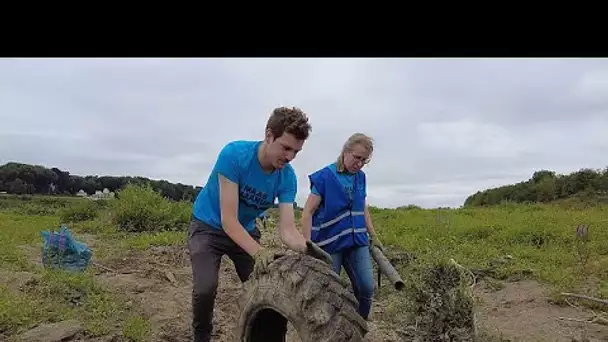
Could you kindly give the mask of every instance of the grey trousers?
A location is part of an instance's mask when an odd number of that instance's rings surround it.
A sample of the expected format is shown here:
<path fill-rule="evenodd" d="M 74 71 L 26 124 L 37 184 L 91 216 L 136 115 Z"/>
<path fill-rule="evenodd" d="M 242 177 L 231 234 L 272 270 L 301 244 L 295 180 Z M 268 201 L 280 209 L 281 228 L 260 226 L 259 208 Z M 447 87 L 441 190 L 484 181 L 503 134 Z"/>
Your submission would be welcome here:
<path fill-rule="evenodd" d="M 193 216 L 189 227 L 188 244 L 192 266 L 193 284 L 192 303 L 193 317 L 192 324 L 195 342 L 209 342 L 213 328 L 212 324 L 214 305 L 217 292 L 219 268 L 222 256 L 226 254 L 234 263 L 240 281 L 245 283 L 253 270 L 254 262 L 253 258 L 232 240 L 224 231 L 215 229 Z M 259 243 L 261 232 L 256 228 L 250 235 Z"/>

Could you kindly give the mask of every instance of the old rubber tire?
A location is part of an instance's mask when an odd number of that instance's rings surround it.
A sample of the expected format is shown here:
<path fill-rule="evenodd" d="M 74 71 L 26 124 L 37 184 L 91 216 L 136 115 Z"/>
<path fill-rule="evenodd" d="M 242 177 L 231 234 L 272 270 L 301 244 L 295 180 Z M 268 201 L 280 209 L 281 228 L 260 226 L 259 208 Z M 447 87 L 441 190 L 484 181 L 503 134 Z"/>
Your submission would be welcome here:
<path fill-rule="evenodd" d="M 347 285 L 326 263 L 309 256 L 295 253 L 283 256 L 270 264 L 267 274 L 254 275 L 245 283 L 239 305 L 240 314 L 234 336 L 236 341 L 245 342 L 285 342 L 285 333 L 288 320 L 292 324 L 302 342 L 330 342 L 348 341 L 355 342 L 362 341 L 367 331 L 367 322 L 357 313 L 358 302 L 348 289 Z"/>

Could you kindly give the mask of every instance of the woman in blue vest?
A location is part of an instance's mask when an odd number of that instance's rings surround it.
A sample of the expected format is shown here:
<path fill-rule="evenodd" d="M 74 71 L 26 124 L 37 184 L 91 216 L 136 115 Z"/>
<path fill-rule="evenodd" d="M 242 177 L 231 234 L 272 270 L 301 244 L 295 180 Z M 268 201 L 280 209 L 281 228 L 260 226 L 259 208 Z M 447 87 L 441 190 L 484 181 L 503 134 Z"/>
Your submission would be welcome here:
<path fill-rule="evenodd" d="M 337 161 L 322 168 L 309 176 L 311 190 L 302 214 L 303 235 L 314 242 L 332 256 L 334 272 L 340 274 L 343 266 L 351 280 L 355 296 L 359 302 L 359 314 L 367 320 L 370 313 L 374 289 L 372 262 L 369 247 L 376 246 L 383 250 L 382 245 L 375 233 L 366 202 L 366 175 L 361 169 L 369 162 L 373 149 L 373 142 L 371 138 L 361 133 L 355 133 L 347 140 Z"/>

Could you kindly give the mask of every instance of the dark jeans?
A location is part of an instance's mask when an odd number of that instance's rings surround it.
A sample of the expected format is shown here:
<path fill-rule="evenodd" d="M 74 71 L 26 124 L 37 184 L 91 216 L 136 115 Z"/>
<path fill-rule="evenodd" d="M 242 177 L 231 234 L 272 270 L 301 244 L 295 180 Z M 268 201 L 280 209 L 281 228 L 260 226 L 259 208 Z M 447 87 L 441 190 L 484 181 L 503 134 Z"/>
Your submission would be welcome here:
<path fill-rule="evenodd" d="M 192 266 L 193 282 L 192 304 L 193 308 L 193 319 L 192 324 L 195 342 L 209 342 L 213 328 L 212 322 L 215 299 L 217 292 L 219 268 L 222 256 L 226 254 L 234 263 L 238 276 L 242 283 L 246 281 L 253 270 L 254 262 L 253 258 L 232 240 L 224 231 L 215 229 L 194 217 L 190 221 L 188 244 Z M 256 228 L 251 234 L 258 243 L 261 235 L 260 231 Z"/>
<path fill-rule="evenodd" d="M 355 296 L 359 302 L 359 313 L 364 319 L 368 320 L 372 304 L 374 289 L 374 284 L 372 262 L 372 258 L 368 246 L 363 246 L 359 247 L 353 247 L 337 253 L 331 254 L 333 261 L 333 268 L 336 273 L 340 274 L 343 265 L 345 269 L 353 287 Z"/>

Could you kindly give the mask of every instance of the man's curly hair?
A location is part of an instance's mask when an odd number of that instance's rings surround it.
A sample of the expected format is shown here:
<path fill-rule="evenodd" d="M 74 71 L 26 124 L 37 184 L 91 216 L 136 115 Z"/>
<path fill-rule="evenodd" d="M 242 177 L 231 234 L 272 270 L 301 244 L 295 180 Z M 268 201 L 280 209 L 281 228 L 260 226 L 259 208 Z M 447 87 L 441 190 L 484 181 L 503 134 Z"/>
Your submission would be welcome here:
<path fill-rule="evenodd" d="M 270 129 L 275 139 L 280 137 L 285 133 L 290 133 L 300 140 L 306 140 L 308 137 L 312 128 L 305 113 L 301 110 L 295 107 L 291 108 L 283 107 L 274 109 L 266 125 L 266 129 Z"/>

